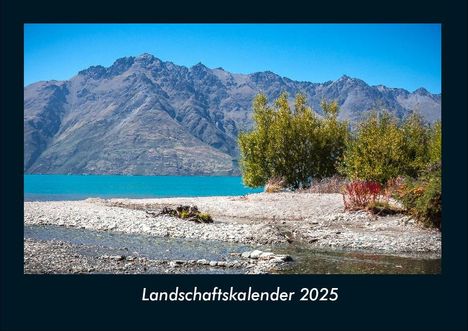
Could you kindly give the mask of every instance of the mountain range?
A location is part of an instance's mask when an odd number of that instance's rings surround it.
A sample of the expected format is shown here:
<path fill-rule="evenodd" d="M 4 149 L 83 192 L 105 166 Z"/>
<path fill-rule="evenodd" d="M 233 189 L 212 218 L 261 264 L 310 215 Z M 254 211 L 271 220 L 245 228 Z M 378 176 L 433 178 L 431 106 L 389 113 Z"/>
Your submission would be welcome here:
<path fill-rule="evenodd" d="M 269 71 L 246 74 L 231 73 L 221 68 L 211 69 L 200 63 L 189 68 L 161 60 L 149 54 L 118 59 L 109 67 L 93 66 L 81 71 L 68 81 L 41 81 L 24 87 L 24 172 L 47 174 L 112 174 L 135 175 L 239 175 L 237 137 L 238 133 L 252 128 L 252 100 L 259 91 L 264 92 L 271 101 L 285 91 L 292 97 L 299 92 L 304 93 L 315 112 L 321 115 L 320 100 L 336 100 L 341 108 L 340 117 L 354 123 L 358 121 L 372 109 L 385 109 L 402 118 L 412 111 L 419 111 L 429 123 L 441 118 L 441 94 L 430 94 L 424 87 L 411 92 L 404 89 L 386 87 L 382 85 L 370 86 L 362 80 L 345 75 L 334 81 L 319 83 L 292 80 Z"/>

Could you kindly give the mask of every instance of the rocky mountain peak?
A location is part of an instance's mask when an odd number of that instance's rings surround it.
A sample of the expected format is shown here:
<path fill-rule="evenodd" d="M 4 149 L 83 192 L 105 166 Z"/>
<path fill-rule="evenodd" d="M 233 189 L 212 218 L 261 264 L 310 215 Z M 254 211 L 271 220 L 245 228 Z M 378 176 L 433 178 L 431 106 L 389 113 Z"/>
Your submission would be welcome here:
<path fill-rule="evenodd" d="M 100 65 L 96 65 L 98 66 L 92 66 L 87 69 L 83 70 L 78 73 L 80 75 L 85 76 L 89 78 L 98 79 L 102 78 L 106 73 L 106 68 Z"/>
<path fill-rule="evenodd" d="M 259 83 L 271 83 L 280 79 L 281 77 L 273 72 L 271 71 L 265 71 L 261 72 L 257 72 L 249 75 L 254 82 Z"/>
<path fill-rule="evenodd" d="M 431 94 L 430 92 L 423 87 L 421 87 L 417 89 L 412 93 L 421 95 L 426 96 L 430 96 Z"/>
<path fill-rule="evenodd" d="M 138 61 L 148 60 L 152 60 L 151 61 L 156 59 L 157 58 L 153 55 L 148 53 L 143 53 L 136 57 L 137 62 Z"/>
<path fill-rule="evenodd" d="M 338 83 L 352 85 L 368 86 L 368 84 L 362 80 L 358 78 L 354 78 L 347 75 L 343 75 L 338 79 L 335 81 Z"/>
<path fill-rule="evenodd" d="M 351 81 L 354 79 L 349 76 L 345 74 L 344 74 L 336 81 Z"/>
<path fill-rule="evenodd" d="M 120 75 L 126 71 L 133 65 L 135 61 L 135 57 L 124 57 L 116 60 L 107 70 L 109 75 L 114 76 Z"/>
<path fill-rule="evenodd" d="M 198 62 L 197 64 L 193 65 L 190 69 L 193 71 L 207 71 L 210 69 L 203 64 L 204 63 Z"/>
<path fill-rule="evenodd" d="M 135 58 L 134 63 L 135 61 L 135 64 L 142 68 L 148 68 L 155 64 L 161 64 L 162 62 L 161 60 L 157 58 L 153 55 L 148 53 L 143 53 Z"/>
<path fill-rule="evenodd" d="M 99 65 L 80 71 L 78 79 L 60 82 L 52 81 L 32 84 L 24 88 L 24 115 L 25 173 L 59 173 L 177 175 L 228 175 L 239 174 L 237 138 L 238 133 L 252 128 L 252 101 L 257 93 L 264 92 L 271 102 L 284 90 L 292 97 L 299 92 L 305 94 L 312 108 L 320 113 L 320 101 L 325 100 L 337 100 L 341 108 L 340 117 L 351 122 L 359 121 L 369 110 L 378 107 L 390 110 L 398 116 L 402 116 L 415 109 L 419 110 L 426 120 L 430 122 L 440 119 L 440 95 L 433 95 L 423 88 L 411 93 L 403 89 L 389 88 L 382 85 L 370 86 L 362 80 L 344 75 L 333 82 L 319 83 L 292 80 L 270 71 L 258 72 L 250 74 L 233 74 L 220 68 L 211 69 L 200 63 L 189 68 L 160 60 L 151 54 L 145 53 L 138 56 L 120 58 L 107 68 Z M 421 97 L 423 93 L 432 97 Z"/>

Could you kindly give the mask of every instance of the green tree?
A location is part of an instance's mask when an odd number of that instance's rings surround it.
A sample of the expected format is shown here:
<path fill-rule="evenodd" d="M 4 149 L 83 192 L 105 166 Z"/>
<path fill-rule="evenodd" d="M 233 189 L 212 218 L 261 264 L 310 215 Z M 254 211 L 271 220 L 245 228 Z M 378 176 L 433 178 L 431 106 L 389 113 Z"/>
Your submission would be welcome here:
<path fill-rule="evenodd" d="M 320 141 L 320 148 L 316 149 L 318 160 L 318 169 L 317 173 L 314 177 L 322 178 L 325 177 L 329 177 L 337 173 L 337 167 L 343 155 L 349 136 L 349 132 L 348 123 L 338 120 L 339 108 L 338 103 L 335 101 L 328 103 L 322 100 L 321 105 L 325 117 L 321 124 L 320 129 L 318 133 L 318 137 Z"/>
<path fill-rule="evenodd" d="M 419 113 L 413 112 L 404 120 L 401 126 L 401 129 L 404 136 L 404 142 L 405 164 L 404 174 L 414 178 L 416 178 L 420 172 L 427 167 L 429 160 L 428 145 L 430 137 L 430 128 L 424 121 L 422 117 Z"/>
<path fill-rule="evenodd" d="M 442 136 L 442 128 L 441 123 L 442 122 L 438 121 L 431 127 L 429 134 L 429 143 L 428 152 L 429 162 L 433 164 L 436 163 L 440 163 L 441 161 Z"/>
<path fill-rule="evenodd" d="M 256 124 L 256 130 L 251 132 L 247 132 L 239 134 L 239 145 L 241 152 L 241 165 L 244 175 L 243 179 L 245 184 L 249 186 L 255 187 L 263 185 L 271 176 L 270 167 L 268 163 L 269 159 L 268 155 L 271 149 L 269 143 L 271 135 L 270 130 L 273 120 L 273 110 L 267 104 L 267 97 L 263 94 L 258 94 L 253 101 L 253 119 Z"/>
<path fill-rule="evenodd" d="M 345 151 L 341 170 L 346 176 L 352 179 L 369 180 L 377 181 L 383 183 L 404 173 L 405 163 L 407 161 L 405 151 L 405 138 L 403 132 L 399 127 L 396 118 L 386 112 L 379 114 L 373 111 L 367 119 L 359 124 L 354 137 L 349 140 Z"/>
<path fill-rule="evenodd" d="M 422 172 L 426 172 L 429 166 L 440 161 L 440 153 L 441 147 L 440 122 L 430 127 L 418 113 L 412 113 L 403 121 L 399 122 L 394 116 L 387 112 L 379 113 L 373 112 L 366 120 L 360 123 L 353 137 L 348 141 L 340 169 L 343 174 L 352 179 L 371 180 L 385 183 L 390 179 L 400 176 L 407 176 L 413 178 L 420 176 Z"/>
<path fill-rule="evenodd" d="M 287 94 L 283 92 L 274 103 L 272 107 L 268 106 L 266 97 L 262 94 L 257 95 L 253 103 L 253 117 L 255 125 L 251 132 L 241 133 L 239 137 L 239 145 L 241 153 L 241 159 L 240 163 L 244 182 L 247 186 L 256 187 L 264 185 L 271 178 L 283 178 L 288 186 L 295 188 L 309 185 L 311 178 L 319 178 L 337 173 L 336 167 L 341 158 L 348 135 L 348 127 L 346 123 L 338 121 L 337 117 L 339 112 L 338 103 L 321 103 L 325 114 L 324 118 L 319 118 L 307 104 L 305 96 L 301 94 L 296 95 L 294 109 L 290 107 Z"/>

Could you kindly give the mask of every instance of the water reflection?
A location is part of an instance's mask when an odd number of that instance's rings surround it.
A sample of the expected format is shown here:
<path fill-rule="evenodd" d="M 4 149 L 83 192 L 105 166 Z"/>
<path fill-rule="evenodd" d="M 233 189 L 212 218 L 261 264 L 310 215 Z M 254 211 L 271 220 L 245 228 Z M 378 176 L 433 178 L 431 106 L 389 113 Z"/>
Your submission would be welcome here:
<path fill-rule="evenodd" d="M 292 268 L 283 272 L 293 274 L 399 274 L 436 274 L 440 273 L 441 267 L 441 261 L 425 254 L 420 254 L 417 256 L 404 256 L 406 257 L 392 255 L 374 254 L 365 252 L 325 251 L 314 251 L 296 248 L 284 250 L 295 257 L 297 262 Z"/>

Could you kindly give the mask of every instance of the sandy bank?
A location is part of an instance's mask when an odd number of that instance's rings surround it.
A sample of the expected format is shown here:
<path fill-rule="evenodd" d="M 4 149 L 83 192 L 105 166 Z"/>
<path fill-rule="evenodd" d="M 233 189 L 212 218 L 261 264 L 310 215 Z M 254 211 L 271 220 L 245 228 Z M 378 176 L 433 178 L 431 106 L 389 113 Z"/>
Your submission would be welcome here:
<path fill-rule="evenodd" d="M 325 248 L 362 249 L 394 253 L 403 252 L 430 252 L 440 256 L 441 248 L 441 235 L 438 230 L 422 228 L 407 216 L 401 215 L 374 217 L 365 212 L 344 212 L 342 197 L 337 194 L 287 193 L 262 194 L 234 197 L 163 198 L 159 199 L 91 199 L 80 201 L 24 202 L 24 220 L 26 224 L 50 224 L 106 231 L 115 231 L 129 233 L 141 233 L 159 236 L 200 239 L 208 239 L 244 243 L 274 244 L 279 243 L 296 243 L 307 246 Z M 209 224 L 198 224 L 166 216 L 153 217 L 147 214 L 146 209 L 156 211 L 165 206 L 175 206 L 181 204 L 193 204 L 198 206 L 199 210 L 210 213 L 216 222 Z"/>

